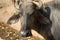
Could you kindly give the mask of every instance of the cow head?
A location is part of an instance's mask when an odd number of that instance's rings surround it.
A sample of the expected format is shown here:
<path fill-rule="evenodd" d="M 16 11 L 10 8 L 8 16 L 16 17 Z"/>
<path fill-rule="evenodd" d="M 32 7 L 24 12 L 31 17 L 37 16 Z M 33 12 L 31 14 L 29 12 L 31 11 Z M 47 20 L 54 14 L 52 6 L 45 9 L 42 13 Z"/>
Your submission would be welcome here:
<path fill-rule="evenodd" d="M 30 15 L 36 10 L 40 9 L 42 6 L 41 0 L 15 0 L 15 6 L 19 11 L 20 9 L 20 11 L 16 13 L 11 17 L 10 18 L 7 23 L 10 24 L 12 24 L 13 21 L 13 23 L 17 22 L 17 21 L 20 17 L 21 21 L 21 27 L 22 25 L 21 30 L 19 34 L 21 36 L 26 36 L 27 34 L 27 36 L 31 35 L 31 34 L 30 30 L 31 32 L 30 25 Z"/>

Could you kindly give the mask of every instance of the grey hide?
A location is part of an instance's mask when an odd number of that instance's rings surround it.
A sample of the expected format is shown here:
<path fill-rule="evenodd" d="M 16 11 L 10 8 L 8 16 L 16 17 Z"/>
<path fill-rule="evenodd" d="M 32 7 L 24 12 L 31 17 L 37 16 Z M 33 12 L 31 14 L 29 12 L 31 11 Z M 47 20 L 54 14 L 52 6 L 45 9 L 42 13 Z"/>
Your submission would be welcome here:
<path fill-rule="evenodd" d="M 56 40 L 60 40 L 60 1 L 58 0 L 53 0 L 52 2 L 44 4 L 46 5 L 44 6 L 49 6 L 51 10 L 51 13 L 50 18 L 52 22 L 52 25 L 51 30 L 52 34 Z"/>

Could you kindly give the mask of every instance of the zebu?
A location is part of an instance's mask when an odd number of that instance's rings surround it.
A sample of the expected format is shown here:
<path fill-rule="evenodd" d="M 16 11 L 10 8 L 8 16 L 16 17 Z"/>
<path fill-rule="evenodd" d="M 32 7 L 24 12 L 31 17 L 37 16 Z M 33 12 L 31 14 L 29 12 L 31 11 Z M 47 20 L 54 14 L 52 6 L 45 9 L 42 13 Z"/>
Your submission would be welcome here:
<path fill-rule="evenodd" d="M 9 19 L 7 23 L 9 24 L 14 23 L 17 21 L 15 20 L 20 18 L 21 20 L 21 25 L 22 27 L 20 32 L 20 36 L 26 36 L 33 35 L 29 32 L 31 31 L 30 24 L 30 17 L 33 12 L 41 8 L 42 4 L 41 1 L 37 0 L 15 0 L 15 7 L 19 10 L 21 10 L 15 14 Z"/>
<path fill-rule="evenodd" d="M 59 10 L 57 9 L 58 8 L 57 6 L 56 7 L 54 5 L 56 5 L 55 3 L 53 3 L 55 1 L 51 2 L 51 4 L 48 3 L 47 4 L 44 4 L 45 6 L 49 6 L 49 7 L 46 7 L 46 9 L 41 6 L 40 6 L 42 4 L 38 5 L 40 2 L 37 1 L 37 2 L 34 2 L 34 1 L 32 2 L 33 1 L 27 0 L 26 2 L 25 0 L 22 0 L 22 2 L 21 2 L 23 4 L 19 5 L 18 7 L 16 6 L 18 9 L 21 9 L 21 12 L 19 12 L 17 16 L 14 15 L 13 17 L 12 17 L 8 20 L 8 24 L 13 22 L 11 22 L 11 19 L 15 20 L 15 19 L 19 19 L 19 17 L 21 18 L 22 21 L 22 28 L 20 32 L 20 36 L 31 36 L 32 34 L 31 34 L 31 28 L 35 29 L 36 31 L 38 31 L 38 33 L 42 34 L 46 38 L 46 40 L 55 40 L 56 39 L 56 40 L 60 40 L 60 35 L 59 35 L 60 33 L 59 34 L 60 26 L 59 26 L 60 21 L 59 21 L 60 19 L 59 18 L 60 18 L 60 16 L 59 16 Z M 30 22 L 31 22 L 31 20 L 32 20 L 32 24 L 31 25 L 33 24 L 33 27 L 30 27 Z M 28 6 L 28 8 L 25 7 Z M 51 15 L 50 15 L 50 12 L 51 12 Z M 19 2 L 17 4 L 19 4 Z M 20 17 L 22 15 L 22 17 Z M 29 3 L 27 4 L 27 3 Z M 52 10 L 50 11 L 50 10 Z M 20 14 L 22 14 L 20 15 Z M 33 15 L 31 16 L 31 15 Z M 30 18 L 32 18 L 30 19 Z M 32 6 L 33 5 L 33 6 Z M 57 8 L 56 8 L 57 7 Z M 44 9 L 45 9 L 45 10 Z M 28 10 L 28 11 L 27 11 Z M 58 13 L 58 14 L 57 13 Z M 49 15 L 49 16 L 48 16 Z M 18 17 L 19 16 L 19 17 Z M 16 17 L 16 18 L 15 17 Z M 15 19 L 14 19 L 15 18 Z M 33 20 L 32 19 L 33 19 Z M 55 38 L 55 39 L 54 39 Z"/>

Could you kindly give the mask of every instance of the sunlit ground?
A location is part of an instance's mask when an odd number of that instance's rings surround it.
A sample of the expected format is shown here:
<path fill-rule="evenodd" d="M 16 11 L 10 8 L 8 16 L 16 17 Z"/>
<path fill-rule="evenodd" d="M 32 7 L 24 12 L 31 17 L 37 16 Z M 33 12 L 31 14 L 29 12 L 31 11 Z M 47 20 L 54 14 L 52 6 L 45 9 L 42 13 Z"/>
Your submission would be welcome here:
<path fill-rule="evenodd" d="M 32 34 L 35 34 L 35 36 L 28 37 L 24 37 L 23 39 L 23 37 L 19 37 L 18 33 L 19 32 L 8 25 L 3 23 L 4 22 L 0 22 L 0 38 L 3 40 L 3 39 L 6 40 L 46 40 L 40 36 L 41 37 L 36 36 L 40 34 L 38 34 L 34 31 L 32 29 Z"/>

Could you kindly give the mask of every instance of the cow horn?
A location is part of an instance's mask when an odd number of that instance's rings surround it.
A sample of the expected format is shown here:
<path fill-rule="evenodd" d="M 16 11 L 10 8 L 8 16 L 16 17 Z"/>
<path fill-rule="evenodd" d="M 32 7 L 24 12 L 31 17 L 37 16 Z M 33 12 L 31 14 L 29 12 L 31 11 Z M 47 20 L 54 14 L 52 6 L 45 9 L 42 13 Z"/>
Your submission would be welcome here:
<path fill-rule="evenodd" d="M 32 1 L 37 7 L 39 10 L 42 6 L 42 1 L 40 0 L 38 1 Z"/>

